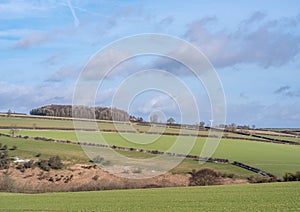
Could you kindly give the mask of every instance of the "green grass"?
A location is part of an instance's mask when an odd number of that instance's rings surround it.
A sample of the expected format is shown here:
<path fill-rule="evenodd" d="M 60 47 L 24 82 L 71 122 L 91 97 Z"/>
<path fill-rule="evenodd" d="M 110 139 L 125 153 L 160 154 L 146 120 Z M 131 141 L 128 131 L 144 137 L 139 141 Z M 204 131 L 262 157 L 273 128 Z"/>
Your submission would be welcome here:
<path fill-rule="evenodd" d="M 299 200 L 300 192 L 300 182 L 292 183 L 278 183 L 262 184 L 240 185 L 213 186 L 205 187 L 172 188 L 156 189 L 128 190 L 120 190 L 93 192 L 61 193 L 33 194 L 22 194 L 0 193 L 0 210 L 5 211 L 295 211 L 300 210 L 300 204 Z"/>
<path fill-rule="evenodd" d="M 30 118 L 10 117 L 0 117 L 0 126 L 3 127 L 9 127 L 13 126 L 22 127 L 32 128 L 36 127 L 45 128 L 73 128 L 73 122 L 70 120 L 53 120 L 37 118 Z"/>
<path fill-rule="evenodd" d="M 9 148 L 16 144 L 18 150 L 9 151 L 9 156 L 17 156 L 24 159 L 32 159 L 36 160 L 39 158 L 35 157 L 37 153 L 41 153 L 40 158 L 44 158 L 46 159 L 52 156 L 59 155 L 63 160 L 69 164 L 84 163 L 89 163 L 89 159 L 90 160 L 79 145 L 68 144 L 47 142 L 42 141 L 19 139 L 21 138 L 14 138 L 0 137 L 0 141 L 3 145 L 7 145 Z M 200 164 L 196 161 L 189 159 L 184 159 L 181 164 L 180 164 L 171 171 L 173 173 L 187 173 L 194 169 L 198 170 L 202 168 L 210 168 L 222 173 L 231 173 L 240 178 L 246 178 L 250 176 L 255 174 L 246 170 L 237 167 L 230 164 L 220 164 L 210 163 Z M 121 154 L 131 158 L 143 159 L 152 157 L 155 155 L 137 152 L 117 151 Z M 97 148 L 91 146 L 91 150 L 97 152 Z"/>
<path fill-rule="evenodd" d="M 295 172 L 300 170 L 300 146 L 286 145 L 242 140 L 232 139 L 222 139 L 215 153 L 212 157 L 221 158 L 225 158 L 234 161 L 234 160 L 248 164 L 273 174 L 281 178 L 286 172 Z M 103 136 L 107 144 L 126 147 L 130 147 L 154 150 L 167 151 L 176 141 L 177 136 L 161 136 L 157 141 L 147 144 L 142 144 L 130 142 L 117 133 L 102 133 Z M 21 130 L 18 134 L 32 136 L 38 136 L 57 139 L 77 141 L 75 132 L 69 131 L 35 131 Z M 190 154 L 199 156 L 205 142 L 205 138 L 198 138 Z M 99 136 L 100 135 L 92 132 L 82 132 L 82 135 L 86 137 L 86 142 L 91 142 L 104 143 L 100 137 L 94 137 L 95 135 Z M 146 141 L 156 137 L 156 135 L 132 134 L 126 134 L 138 142 Z M 1 130 L 0 132 L 8 132 L 8 130 Z"/>
<path fill-rule="evenodd" d="M 29 116 L 15 117 L 10 117 L 0 116 L 0 128 L 8 128 L 13 127 L 31 129 L 29 128 L 36 129 L 74 129 L 73 120 L 69 119 L 64 119 L 62 116 L 60 120 L 54 120 L 61 117 L 53 117 L 53 119 L 50 117 L 44 117 L 34 118 Z M 133 130 L 159 132 L 175 133 L 179 133 L 180 129 L 172 127 L 161 125 L 151 127 L 138 124 L 134 123 L 128 124 L 121 123 L 102 120 L 97 120 L 97 124 L 100 130 Z M 93 120 L 90 122 L 81 121 L 77 120 L 76 122 L 79 127 L 83 129 L 95 129 Z M 196 130 L 187 130 L 191 133 L 197 134 L 199 132 Z M 207 135 L 209 132 L 205 131 L 199 131 L 200 134 Z"/>
<path fill-rule="evenodd" d="M 40 141 L 20 139 L 18 138 L 14 138 L 0 137 L 0 143 L 8 146 L 8 148 L 12 147 L 13 145 L 17 146 L 17 150 L 11 151 L 10 149 L 9 154 L 11 156 L 18 156 L 22 158 L 29 159 L 38 159 L 35 157 L 37 153 L 41 153 L 40 158 L 48 158 L 52 156 L 58 155 L 64 160 L 74 163 L 81 163 L 85 162 L 85 163 L 89 161 L 88 157 L 83 152 L 81 147 L 77 145 L 57 143 L 53 143 Z"/>
<path fill-rule="evenodd" d="M 287 141 L 300 142 L 300 137 L 295 137 L 281 136 L 275 136 L 265 135 L 264 137 L 276 139 L 283 140 Z"/>

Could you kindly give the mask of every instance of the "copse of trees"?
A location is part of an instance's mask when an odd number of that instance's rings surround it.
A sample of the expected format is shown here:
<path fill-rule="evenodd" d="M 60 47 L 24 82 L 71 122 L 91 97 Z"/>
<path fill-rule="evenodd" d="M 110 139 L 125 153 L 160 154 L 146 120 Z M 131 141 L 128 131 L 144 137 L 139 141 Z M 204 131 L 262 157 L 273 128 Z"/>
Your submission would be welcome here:
<path fill-rule="evenodd" d="M 44 106 L 39 108 L 33 109 L 30 112 L 31 115 L 47 116 L 66 117 L 73 117 L 73 110 L 74 112 L 74 117 L 81 118 L 86 118 L 104 120 L 125 121 L 129 121 L 129 116 L 127 112 L 116 108 L 100 107 L 75 106 L 67 105 L 47 105 L 49 106 Z"/>

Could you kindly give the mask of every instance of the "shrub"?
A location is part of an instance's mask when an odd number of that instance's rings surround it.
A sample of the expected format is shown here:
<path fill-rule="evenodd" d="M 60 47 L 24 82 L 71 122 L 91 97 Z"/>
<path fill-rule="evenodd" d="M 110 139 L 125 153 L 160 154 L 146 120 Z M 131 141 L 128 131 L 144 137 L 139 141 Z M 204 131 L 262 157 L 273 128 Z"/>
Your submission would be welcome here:
<path fill-rule="evenodd" d="M 295 177 L 297 181 L 300 181 L 300 171 L 298 171 L 295 173 Z"/>
<path fill-rule="evenodd" d="M 92 159 L 91 162 L 100 163 L 102 163 L 104 160 L 104 158 L 99 155 L 98 155 Z"/>
<path fill-rule="evenodd" d="M 62 164 L 61 160 L 59 156 L 55 156 L 50 158 L 49 157 L 48 164 L 52 169 L 61 169 L 63 166 L 63 162 Z"/>
<path fill-rule="evenodd" d="M 21 164 L 17 166 L 16 165 L 16 169 L 20 170 L 20 172 L 25 172 L 25 168 L 23 164 L 22 166 Z"/>
<path fill-rule="evenodd" d="M 300 181 L 300 171 L 297 171 L 295 174 L 291 173 L 285 173 L 284 177 L 283 175 L 283 180 L 286 181 Z"/>
<path fill-rule="evenodd" d="M 31 168 L 34 166 L 34 162 L 35 161 L 31 160 L 29 161 L 25 163 L 24 162 L 24 166 L 26 169 Z"/>
<path fill-rule="evenodd" d="M 217 174 L 223 178 L 235 178 L 236 176 L 232 173 L 220 173 L 222 172 L 219 173 Z"/>
<path fill-rule="evenodd" d="M 266 183 L 275 182 L 278 180 L 274 177 L 264 176 L 252 176 L 248 178 L 248 181 L 251 183 Z"/>
<path fill-rule="evenodd" d="M 194 170 L 189 174 L 191 174 L 190 181 L 190 185 L 193 186 L 203 186 L 216 184 L 217 180 L 219 177 L 218 173 L 211 169 L 206 168 L 198 171 L 197 172 Z"/>
<path fill-rule="evenodd" d="M 34 156 L 36 157 L 40 157 L 41 155 L 41 153 L 38 153 Z"/>
<path fill-rule="evenodd" d="M 95 175 L 95 176 L 91 178 L 96 181 L 97 181 L 99 177 L 99 175 Z"/>
<path fill-rule="evenodd" d="M 37 162 L 36 161 L 36 165 L 40 168 L 45 171 L 50 171 L 50 166 L 48 164 L 48 160 L 42 160 L 44 159 L 40 160 Z"/>
<path fill-rule="evenodd" d="M 3 145 L 1 148 L 1 150 L 7 150 L 7 145 Z"/>
<path fill-rule="evenodd" d="M 17 145 L 16 147 L 15 145 L 8 150 L 12 150 L 12 151 L 17 149 Z"/>
<path fill-rule="evenodd" d="M 3 150 L 5 151 L 0 152 L 0 170 L 3 169 L 7 169 L 9 168 L 10 160 L 8 155 L 8 151 L 7 150 Z"/>

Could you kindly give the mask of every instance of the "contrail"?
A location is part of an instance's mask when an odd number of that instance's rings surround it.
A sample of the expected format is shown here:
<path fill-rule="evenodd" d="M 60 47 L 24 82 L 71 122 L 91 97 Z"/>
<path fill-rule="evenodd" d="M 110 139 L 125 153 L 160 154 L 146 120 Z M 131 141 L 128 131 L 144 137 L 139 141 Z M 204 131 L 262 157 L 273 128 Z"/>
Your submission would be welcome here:
<path fill-rule="evenodd" d="M 67 0 L 68 7 L 70 8 L 72 15 L 74 19 L 74 23 L 77 28 L 79 24 L 79 21 L 77 17 L 74 9 L 71 3 L 71 0 Z"/>

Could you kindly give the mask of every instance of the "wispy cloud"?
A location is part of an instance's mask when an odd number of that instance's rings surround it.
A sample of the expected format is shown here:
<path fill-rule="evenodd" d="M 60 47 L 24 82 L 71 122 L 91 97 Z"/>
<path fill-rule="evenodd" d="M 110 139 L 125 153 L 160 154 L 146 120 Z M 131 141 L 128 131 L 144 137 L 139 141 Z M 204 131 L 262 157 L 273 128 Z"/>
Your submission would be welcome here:
<path fill-rule="evenodd" d="M 0 82 L 0 88 L 1 86 L 0 95 L 0 100 L 1 102 L 0 111 L 7 111 L 9 108 L 15 111 L 29 113 L 29 110 L 38 106 L 50 104 L 66 104 L 71 102 L 72 97 L 73 87 L 72 86 L 68 87 L 54 87 L 53 85 L 49 86 L 40 86 L 38 87 L 32 86 L 16 85 L 4 82 Z M 59 89 L 59 95 L 57 91 L 58 91 Z"/>
<path fill-rule="evenodd" d="M 52 75 L 45 81 L 49 82 L 61 82 L 63 81 L 77 78 L 81 70 L 80 67 L 74 66 L 75 65 L 72 65 L 68 66 L 62 66 L 60 70 L 56 72 Z"/>
<path fill-rule="evenodd" d="M 275 94 L 279 94 L 287 91 L 290 89 L 290 86 L 283 86 L 274 91 Z"/>
<path fill-rule="evenodd" d="M 34 33 L 33 33 L 20 39 L 13 47 L 15 49 L 26 49 L 31 47 L 36 46 L 51 40 L 55 38 L 56 36 L 56 34 L 52 32 L 48 33 L 42 32 L 36 32 Z"/>
<path fill-rule="evenodd" d="M 62 59 L 63 57 L 64 59 L 64 54 L 61 52 L 56 51 L 43 61 L 42 63 L 49 65 L 57 65 Z"/>
<path fill-rule="evenodd" d="M 166 27 L 170 25 L 174 22 L 174 17 L 170 16 L 163 18 L 159 23 L 160 26 L 162 27 Z"/>
<path fill-rule="evenodd" d="M 300 91 L 294 90 L 289 86 L 283 86 L 274 91 L 275 94 L 278 94 L 289 97 L 300 97 Z"/>

